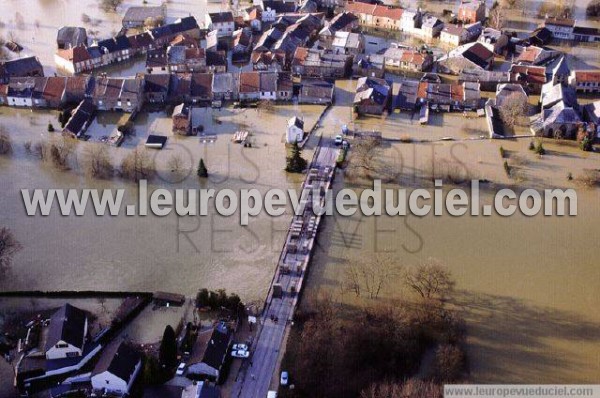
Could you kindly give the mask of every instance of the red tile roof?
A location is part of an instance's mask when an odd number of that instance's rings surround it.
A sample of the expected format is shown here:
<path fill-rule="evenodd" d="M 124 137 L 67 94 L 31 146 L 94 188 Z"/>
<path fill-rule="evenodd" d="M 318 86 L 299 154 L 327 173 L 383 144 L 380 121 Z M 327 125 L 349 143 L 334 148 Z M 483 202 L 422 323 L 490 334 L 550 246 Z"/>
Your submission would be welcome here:
<path fill-rule="evenodd" d="M 575 78 L 577 83 L 584 82 L 596 83 L 600 83 L 600 70 L 582 70 L 578 71 L 575 71 Z"/>
<path fill-rule="evenodd" d="M 353 13 L 358 15 L 359 14 L 373 15 L 376 7 L 376 5 L 360 2 L 350 2 L 346 4 L 345 10 Z"/>
<path fill-rule="evenodd" d="M 400 20 L 402 16 L 403 10 L 404 9 L 398 8 L 392 8 L 384 6 L 377 5 L 374 10 L 372 15 L 373 15 L 377 17 L 384 17 L 395 20 Z"/>

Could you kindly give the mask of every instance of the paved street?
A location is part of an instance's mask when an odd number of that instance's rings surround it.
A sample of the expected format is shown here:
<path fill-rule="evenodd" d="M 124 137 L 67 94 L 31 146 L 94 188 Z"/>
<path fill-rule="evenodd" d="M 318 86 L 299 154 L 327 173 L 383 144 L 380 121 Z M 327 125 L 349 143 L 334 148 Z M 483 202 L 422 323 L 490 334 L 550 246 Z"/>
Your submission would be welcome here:
<path fill-rule="evenodd" d="M 279 375 L 274 375 L 287 328 L 291 321 L 297 300 L 296 292 L 301 290 L 320 220 L 314 213 L 311 206 L 313 202 L 312 196 L 313 192 L 319 196 L 317 201 L 324 202 L 324 193 L 329 187 L 334 171 L 334 167 L 338 154 L 338 148 L 333 146 L 331 138 L 323 137 L 302 189 L 309 190 L 309 198 L 307 206 L 302 215 L 293 217 L 292 223 L 279 262 L 273 284 L 280 285 L 283 292 L 281 298 L 273 298 L 273 285 L 271 287 L 266 307 L 260 320 L 262 326 L 255 344 L 250 359 L 246 361 L 246 369 L 241 371 L 233 391 L 232 397 L 251 398 L 266 398 L 273 376 L 278 381 Z"/>

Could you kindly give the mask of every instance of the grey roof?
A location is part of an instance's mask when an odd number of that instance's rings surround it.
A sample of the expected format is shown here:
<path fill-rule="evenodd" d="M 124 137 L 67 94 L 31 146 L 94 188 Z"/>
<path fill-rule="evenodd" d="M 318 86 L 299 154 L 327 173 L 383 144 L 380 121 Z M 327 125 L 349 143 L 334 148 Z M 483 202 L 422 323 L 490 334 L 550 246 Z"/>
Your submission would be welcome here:
<path fill-rule="evenodd" d="M 545 126 L 546 125 L 557 123 L 566 124 L 575 124 L 581 122 L 581 119 L 578 113 L 575 109 L 569 107 L 565 107 L 563 103 L 558 103 L 551 108 L 544 110 L 543 117 Z"/>
<path fill-rule="evenodd" d="M 414 109 L 417 102 L 418 93 L 419 85 L 419 81 L 413 80 L 403 80 L 399 82 L 394 82 L 392 88 L 393 100 L 393 104 L 394 108 L 405 109 Z"/>
<path fill-rule="evenodd" d="M 43 68 L 38 58 L 34 56 L 23 58 L 7 61 L 2 64 L 5 74 L 11 77 L 17 77 L 30 75 L 38 71 L 43 71 Z"/>
<path fill-rule="evenodd" d="M 587 120 L 594 123 L 598 123 L 600 119 L 600 101 L 595 101 L 595 102 L 587 104 L 583 107 L 584 109 L 584 115 L 586 116 Z"/>
<path fill-rule="evenodd" d="M 552 72 L 554 76 L 566 76 L 570 75 L 571 71 L 569 67 L 565 56 L 562 56 L 555 64 L 552 68 Z"/>
<path fill-rule="evenodd" d="M 142 23 L 148 18 L 155 18 L 164 17 L 164 8 L 160 6 L 133 6 L 128 8 L 123 19 L 124 22 L 133 22 Z"/>
<path fill-rule="evenodd" d="M 131 381 L 136 367 L 141 360 L 141 355 L 131 347 L 123 342 L 116 341 L 110 344 L 104 350 L 92 373 L 92 377 L 107 371 L 123 380 L 127 383 Z"/>
<path fill-rule="evenodd" d="M 234 77 L 232 73 L 218 73 L 213 75 L 212 92 L 234 92 Z"/>
<path fill-rule="evenodd" d="M 288 121 L 288 126 L 295 126 L 298 128 L 303 129 L 304 127 L 304 121 L 296 116 L 295 116 Z"/>
<path fill-rule="evenodd" d="M 87 34 L 85 28 L 81 27 L 76 27 L 67 26 L 60 28 L 57 34 L 57 44 L 67 47 L 75 47 L 79 45 L 87 45 Z"/>
<path fill-rule="evenodd" d="M 430 28 L 432 29 L 441 25 L 443 25 L 443 23 L 440 19 L 436 17 L 431 15 L 428 15 L 424 17 L 422 24 L 422 28 Z"/>
<path fill-rule="evenodd" d="M 175 65 L 183 63 L 186 59 L 186 51 L 187 47 L 183 46 L 168 46 L 166 53 L 167 59 L 167 63 L 171 65 Z"/>
<path fill-rule="evenodd" d="M 57 311 L 51 317 L 45 349 L 48 350 L 58 343 L 59 341 L 63 341 L 73 346 L 81 349 L 83 348 L 85 327 L 87 317 L 84 311 L 68 304 L 66 304 Z"/>
<path fill-rule="evenodd" d="M 552 81 L 544 84 L 540 96 L 540 100 L 543 108 L 548 108 L 553 106 L 558 103 L 563 103 L 567 107 L 577 108 L 578 106 L 576 93 L 574 88 L 561 84 L 552 85 Z"/>
<path fill-rule="evenodd" d="M 504 84 L 499 84 L 497 88 L 496 99 L 496 106 L 501 106 L 504 101 L 511 95 L 515 93 L 519 93 L 527 99 L 527 95 L 521 84 L 511 83 L 506 83 Z"/>
<path fill-rule="evenodd" d="M 201 362 L 207 365 L 214 369 L 220 370 L 226 359 L 232 335 L 232 332 L 225 325 L 219 324 L 213 331 Z"/>
<path fill-rule="evenodd" d="M 390 88 L 389 84 L 383 79 L 367 77 L 363 77 L 358 79 L 358 80 L 354 102 L 357 103 L 365 99 L 371 98 L 375 103 L 384 104 L 387 100 Z"/>
<path fill-rule="evenodd" d="M 218 12 L 216 13 L 209 13 L 209 16 L 212 23 L 221 23 L 232 22 L 234 21 L 232 12 Z"/>
<path fill-rule="evenodd" d="M 277 87 L 278 73 L 276 72 L 264 72 L 260 74 L 260 91 L 269 92 L 273 92 L 277 91 Z"/>

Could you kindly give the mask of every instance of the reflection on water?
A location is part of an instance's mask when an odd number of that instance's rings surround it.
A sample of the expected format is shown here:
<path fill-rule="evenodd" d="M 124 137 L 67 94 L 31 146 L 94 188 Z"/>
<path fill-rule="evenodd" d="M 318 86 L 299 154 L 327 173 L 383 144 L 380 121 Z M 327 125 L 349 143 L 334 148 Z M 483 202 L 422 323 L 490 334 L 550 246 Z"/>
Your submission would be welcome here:
<path fill-rule="evenodd" d="M 458 294 L 455 303 L 467 320 L 469 331 L 468 341 L 473 382 L 550 383 L 554 382 L 589 383 L 598 382 L 600 349 L 600 296 L 597 289 L 600 283 L 600 264 L 593 248 L 593 241 L 600 218 L 600 203 L 597 190 L 579 190 L 579 215 L 575 217 L 487 217 L 385 217 L 376 218 L 360 216 L 327 218 L 308 285 L 309 296 L 325 290 L 337 294 L 346 264 L 353 262 L 368 262 L 374 251 L 385 251 L 401 265 L 410 266 L 430 257 L 438 258 L 448 265 L 457 281 Z M 395 280 L 385 292 L 388 299 L 406 297 L 401 282 Z M 490 195 L 485 195 L 481 203 L 491 200 Z M 344 185 L 338 181 L 337 189 Z"/>

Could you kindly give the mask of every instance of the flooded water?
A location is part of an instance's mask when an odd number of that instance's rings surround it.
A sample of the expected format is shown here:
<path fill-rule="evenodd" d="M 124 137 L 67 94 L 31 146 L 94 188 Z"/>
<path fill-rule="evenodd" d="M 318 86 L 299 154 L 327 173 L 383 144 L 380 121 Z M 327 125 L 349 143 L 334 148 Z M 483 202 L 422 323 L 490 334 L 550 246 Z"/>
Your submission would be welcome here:
<path fill-rule="evenodd" d="M 0 282 L 1 290 L 43 289 L 175 291 L 191 296 L 201 287 L 222 288 L 238 293 L 247 301 L 264 299 L 289 221 L 288 216 L 274 218 L 264 215 L 252 219 L 248 227 L 240 227 L 238 215 L 224 218 L 215 215 L 179 218 L 174 215 L 165 217 L 143 216 L 98 217 L 89 212 L 80 217 L 62 217 L 56 212 L 47 217 L 26 217 L 20 194 L 20 188 L 126 188 L 125 203 L 137 203 L 137 186 L 116 177 L 110 181 L 88 180 L 77 166 L 67 172 L 59 171 L 27 154 L 23 145 L 27 141 L 36 141 L 50 134 L 45 132 L 48 121 L 56 121 L 55 113 L 0 108 L 0 121 L 12 134 L 15 151 L 12 157 L 0 159 L 0 207 L 0 225 L 10 227 L 24 248 L 15 258 L 13 270 L 9 278 Z M 141 114 L 136 123 L 135 136 L 128 139 L 121 148 L 112 148 L 111 152 L 115 165 L 132 148 L 142 145 L 149 133 L 170 136 L 165 150 L 153 152 L 159 172 L 150 188 L 163 187 L 170 189 L 189 188 L 239 189 L 253 187 L 263 192 L 273 187 L 284 188 L 298 186 L 299 178 L 288 177 L 284 171 L 286 154 L 282 139 L 288 118 L 296 114 L 304 116 L 307 127 L 314 125 L 322 107 L 304 107 L 282 106 L 273 111 L 194 109 L 195 120 L 201 120 L 206 132 L 218 137 L 213 143 L 202 143 L 199 137 L 173 137 L 170 132 L 171 122 L 163 113 Z M 88 132 L 94 137 L 111 132 L 120 116 L 106 114 L 96 120 Z M 245 148 L 230 141 L 232 134 L 241 128 L 252 132 L 253 148 Z M 188 175 L 177 176 L 166 165 L 173 154 L 180 156 Z M 211 174 L 207 181 L 197 179 L 195 169 L 202 156 Z M 305 156 L 309 158 L 311 150 L 307 149 Z"/>
<path fill-rule="evenodd" d="M 344 268 L 350 261 L 368 261 L 375 250 L 389 250 L 398 263 L 409 266 L 431 256 L 449 265 L 460 290 L 455 303 L 469 322 L 469 355 L 474 382 L 542 382 L 597 383 L 600 372 L 600 294 L 600 264 L 593 251 L 600 218 L 599 190 L 579 191 L 579 216 L 572 218 L 540 217 L 484 217 L 328 218 L 319 240 L 320 246 L 308 284 L 309 294 L 322 290 L 338 291 Z M 116 178 L 110 181 L 88 181 L 79 170 L 59 172 L 24 153 L 23 143 L 46 137 L 46 124 L 57 119 L 55 112 L 32 112 L 0 108 L 0 123 L 11 131 L 16 150 L 12 158 L 0 158 L 0 225 L 10 227 L 24 248 L 16 257 L 11 275 L 0 283 L 0 290 L 41 289 L 164 290 L 193 295 L 200 287 L 223 288 L 238 293 L 247 301 L 264 299 L 290 218 L 259 216 L 247 227 L 240 227 L 237 217 L 223 218 L 213 215 L 201 218 L 153 217 L 97 217 L 90 213 L 80 217 L 60 217 L 56 212 L 47 217 L 26 217 L 19 192 L 20 188 L 126 188 L 128 204 L 137 201 L 136 186 Z M 215 143 L 203 144 L 198 137 L 180 138 L 170 135 L 170 120 L 162 113 L 141 115 L 136 125 L 136 135 L 111 152 L 115 160 L 142 143 L 150 132 L 170 136 L 165 150 L 155 153 L 161 174 L 152 187 L 185 188 L 247 188 L 296 187 L 300 179 L 287 177 L 282 171 L 285 163 L 282 140 L 286 119 L 296 114 L 315 120 L 318 108 L 277 107 L 277 113 L 248 110 L 244 112 L 195 110 L 196 116 L 203 120 L 207 132 L 219 136 Z M 11 31 L 25 49 L 21 55 L 38 55 L 49 75 L 55 72 L 53 58 L 57 28 L 64 25 L 81 25 L 81 13 L 89 15 L 93 22 L 85 26 L 102 39 L 120 30 L 120 17 L 126 8 L 141 1 L 127 0 L 119 8 L 119 15 L 101 11 L 96 0 L 7 0 L 0 2 L 1 35 L 7 37 Z M 431 138 L 455 134 L 465 138 L 464 130 L 483 131 L 483 122 L 454 116 L 435 116 L 433 125 L 421 128 L 407 115 L 393 115 L 387 120 L 372 119 L 356 122 L 359 127 L 383 130 L 385 136 L 397 138 L 403 135 Z M 566 173 L 599 164 L 597 159 L 581 159 L 575 155 L 533 161 L 538 166 L 525 171 L 530 183 L 564 185 Z M 477 176 L 507 183 L 495 143 L 481 142 L 466 157 Z M 352 84 L 341 83 L 336 93 L 337 106 L 329 113 L 323 135 L 332 136 L 351 119 Z M 193 13 L 201 23 L 207 6 L 205 1 L 170 0 L 168 7 L 169 19 Z M 91 136 L 100 138 L 112 132 L 120 115 L 102 115 L 90 129 Z M 253 148 L 244 149 L 229 142 L 232 132 L 245 128 L 256 134 Z M 184 179 L 174 176 L 166 166 L 171 154 L 179 153 L 191 174 Z M 200 157 L 205 159 L 212 177 L 207 181 L 199 181 L 193 173 Z M 393 281 L 384 294 L 391 301 L 405 294 L 399 281 Z M 142 64 L 134 63 L 114 73 L 126 75 L 136 73 Z M 597 62 L 597 53 L 574 49 L 590 63 Z M 577 1 L 575 16 L 579 19 L 588 1 Z M 338 179 L 336 189 L 343 188 L 343 179 Z"/>

